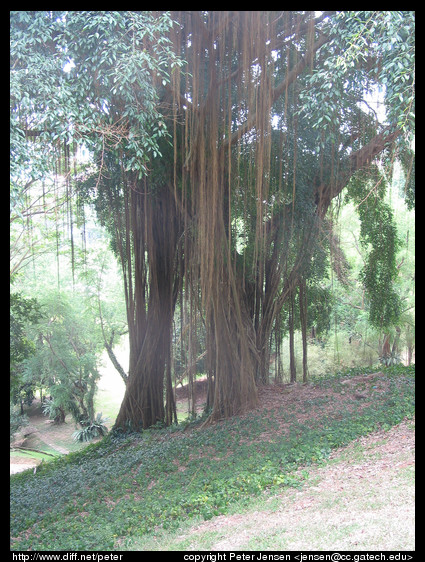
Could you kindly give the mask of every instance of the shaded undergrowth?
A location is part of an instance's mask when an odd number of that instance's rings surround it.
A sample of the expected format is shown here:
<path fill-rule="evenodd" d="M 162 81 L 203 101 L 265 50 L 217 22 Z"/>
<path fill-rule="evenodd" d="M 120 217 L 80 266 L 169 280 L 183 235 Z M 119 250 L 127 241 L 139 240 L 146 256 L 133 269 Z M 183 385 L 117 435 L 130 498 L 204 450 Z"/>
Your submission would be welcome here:
<path fill-rule="evenodd" d="M 200 429 L 199 422 L 162 429 L 154 429 L 138 434 L 111 434 L 101 442 L 37 469 L 36 475 L 28 471 L 11 477 L 11 533 L 13 550 L 104 550 L 123 547 L 128 539 L 150 533 L 157 527 L 176 528 L 182 520 L 198 517 L 205 519 L 230 512 L 236 501 L 241 507 L 254 496 L 286 486 L 301 486 L 311 463 L 325 462 L 331 451 L 375 430 L 390 427 L 414 415 L 414 367 L 385 368 L 383 378 L 385 385 L 369 388 L 368 395 L 360 400 L 346 393 L 344 382 L 359 375 L 359 371 L 328 377 L 317 383 L 322 392 L 315 398 L 310 395 L 302 402 L 288 403 L 283 399 L 278 408 L 257 410 L 249 414 Z"/>

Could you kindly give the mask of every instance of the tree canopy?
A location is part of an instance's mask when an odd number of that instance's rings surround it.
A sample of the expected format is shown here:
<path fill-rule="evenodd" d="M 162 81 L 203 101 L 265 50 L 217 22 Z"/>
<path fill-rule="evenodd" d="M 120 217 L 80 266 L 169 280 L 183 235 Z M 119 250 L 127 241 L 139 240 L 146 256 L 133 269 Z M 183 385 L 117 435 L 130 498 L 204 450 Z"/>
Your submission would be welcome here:
<path fill-rule="evenodd" d="M 190 311 L 190 365 L 199 353 L 195 323 L 203 325 L 210 421 L 232 415 L 257 404 L 257 385 L 268 381 L 271 336 L 280 326 L 280 314 L 298 290 L 301 294 L 325 270 L 326 257 L 333 244 L 332 213 L 344 190 L 357 203 L 362 224 L 362 242 L 369 253 L 362 275 L 371 303 L 371 321 L 382 326 L 393 324 L 401 308 L 391 285 L 396 273 L 395 254 L 398 245 L 390 211 L 382 200 L 387 177 L 397 158 L 406 170 L 406 200 L 413 206 L 414 184 L 412 140 L 414 120 L 414 11 L 191 11 L 157 12 L 117 11 L 95 12 L 12 12 L 11 82 L 12 204 L 22 200 L 33 181 L 51 173 L 53 160 L 65 179 L 66 200 L 94 203 L 99 218 L 110 233 L 112 246 L 122 266 L 130 344 L 130 363 L 126 392 L 115 426 L 122 428 L 168 424 L 177 419 L 171 378 L 172 324 L 177 301 L 186 303 Z M 84 171 L 72 166 L 73 157 L 82 146 L 92 153 L 90 164 Z"/>

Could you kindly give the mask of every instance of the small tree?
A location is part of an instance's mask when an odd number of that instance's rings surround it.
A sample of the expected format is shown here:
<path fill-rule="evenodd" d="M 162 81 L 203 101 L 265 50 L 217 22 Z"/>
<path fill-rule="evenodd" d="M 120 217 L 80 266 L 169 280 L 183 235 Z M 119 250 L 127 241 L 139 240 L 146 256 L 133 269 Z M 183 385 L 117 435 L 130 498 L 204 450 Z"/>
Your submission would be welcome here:
<path fill-rule="evenodd" d="M 61 293 L 54 291 L 46 296 L 43 301 L 45 316 L 36 328 L 36 350 L 33 356 L 26 361 L 25 369 L 27 377 L 36 380 L 41 374 L 50 396 L 44 407 L 45 413 L 58 422 L 64 422 L 66 413 L 70 412 L 76 422 L 94 419 L 94 397 L 99 374 L 97 367 L 97 354 L 102 348 L 97 325 L 84 308 L 82 299 L 72 299 Z"/>
<path fill-rule="evenodd" d="M 41 317 L 39 304 L 35 298 L 26 298 L 20 293 L 12 293 L 10 297 L 10 367 L 11 383 L 10 388 L 12 404 L 20 403 L 20 413 L 23 414 L 23 406 L 24 402 L 28 402 L 33 394 L 33 386 L 30 381 L 25 380 L 24 371 L 23 367 L 26 360 L 34 354 L 36 349 L 34 343 L 28 334 L 29 326 L 39 321 Z"/>

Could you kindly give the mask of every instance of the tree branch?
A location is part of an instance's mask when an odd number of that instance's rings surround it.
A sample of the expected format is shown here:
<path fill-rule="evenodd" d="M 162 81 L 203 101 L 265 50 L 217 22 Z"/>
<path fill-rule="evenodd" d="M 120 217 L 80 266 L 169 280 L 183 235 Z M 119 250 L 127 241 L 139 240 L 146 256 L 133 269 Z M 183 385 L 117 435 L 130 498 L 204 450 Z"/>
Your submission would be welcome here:
<path fill-rule="evenodd" d="M 322 34 L 320 37 L 299 61 L 279 84 L 273 89 L 271 94 L 272 104 L 276 101 L 297 78 L 304 70 L 314 53 L 324 44 L 329 41 L 329 38 Z M 240 126 L 238 130 L 233 133 L 230 138 L 226 140 L 223 144 L 224 149 L 228 148 L 229 144 L 233 145 L 245 134 L 254 127 L 257 119 L 257 112 L 253 112 L 244 124 Z"/>
<path fill-rule="evenodd" d="M 111 345 L 113 340 L 113 336 L 112 335 L 111 341 L 108 343 L 105 338 L 104 343 L 105 347 L 107 351 L 109 357 L 116 370 L 117 370 L 125 384 L 126 385 L 127 385 L 128 377 L 127 373 L 124 370 L 120 364 L 115 354 L 114 353 Z"/>
<path fill-rule="evenodd" d="M 321 183 L 316 190 L 316 201 L 319 215 L 324 216 L 331 200 L 340 194 L 347 184 L 355 172 L 370 165 L 376 156 L 392 144 L 401 133 L 401 129 L 396 129 L 391 132 L 389 126 L 380 133 L 375 136 L 364 146 L 349 156 L 348 163 L 345 173 L 342 174 L 340 180 L 334 184 L 330 182 L 325 184 Z"/>

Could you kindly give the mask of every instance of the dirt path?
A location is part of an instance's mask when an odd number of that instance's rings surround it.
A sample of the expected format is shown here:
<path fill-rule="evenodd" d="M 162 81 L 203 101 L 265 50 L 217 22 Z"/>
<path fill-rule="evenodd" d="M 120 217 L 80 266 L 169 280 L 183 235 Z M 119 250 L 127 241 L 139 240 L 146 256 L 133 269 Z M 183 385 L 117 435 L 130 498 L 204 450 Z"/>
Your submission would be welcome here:
<path fill-rule="evenodd" d="M 14 474 L 20 472 L 29 468 L 34 468 L 42 462 L 40 460 L 30 456 L 28 458 L 24 457 L 12 456 L 10 463 L 10 474 Z M 47 438 L 46 435 L 41 432 L 37 432 L 38 438 L 49 447 L 54 450 L 61 454 L 68 454 L 69 450 L 56 444 L 52 438 Z"/>
<path fill-rule="evenodd" d="M 19 446 L 33 448 L 41 451 L 46 450 L 50 452 L 56 451 L 57 453 L 64 454 L 69 453 L 71 449 L 66 446 L 68 442 L 72 446 L 73 442 L 72 435 L 75 426 L 71 423 L 57 425 L 48 420 L 42 413 L 39 400 L 34 400 L 33 404 L 27 409 L 26 413 L 30 421 L 30 425 L 23 428 L 15 437 Z M 10 474 L 14 474 L 30 468 L 34 468 L 40 464 L 41 460 L 38 458 L 31 457 L 31 452 L 27 451 L 23 452 L 18 450 L 17 455 L 10 456 Z"/>
<path fill-rule="evenodd" d="M 33 458 L 27 458 L 29 459 L 24 458 L 14 457 L 14 462 L 10 462 L 10 474 L 15 474 L 21 472 L 30 468 L 35 468 L 42 461 L 37 461 Z"/>
<path fill-rule="evenodd" d="M 52 439 L 48 439 L 44 434 L 40 433 L 39 437 L 44 443 L 58 452 L 62 454 L 68 454 L 69 450 L 56 444 Z"/>

